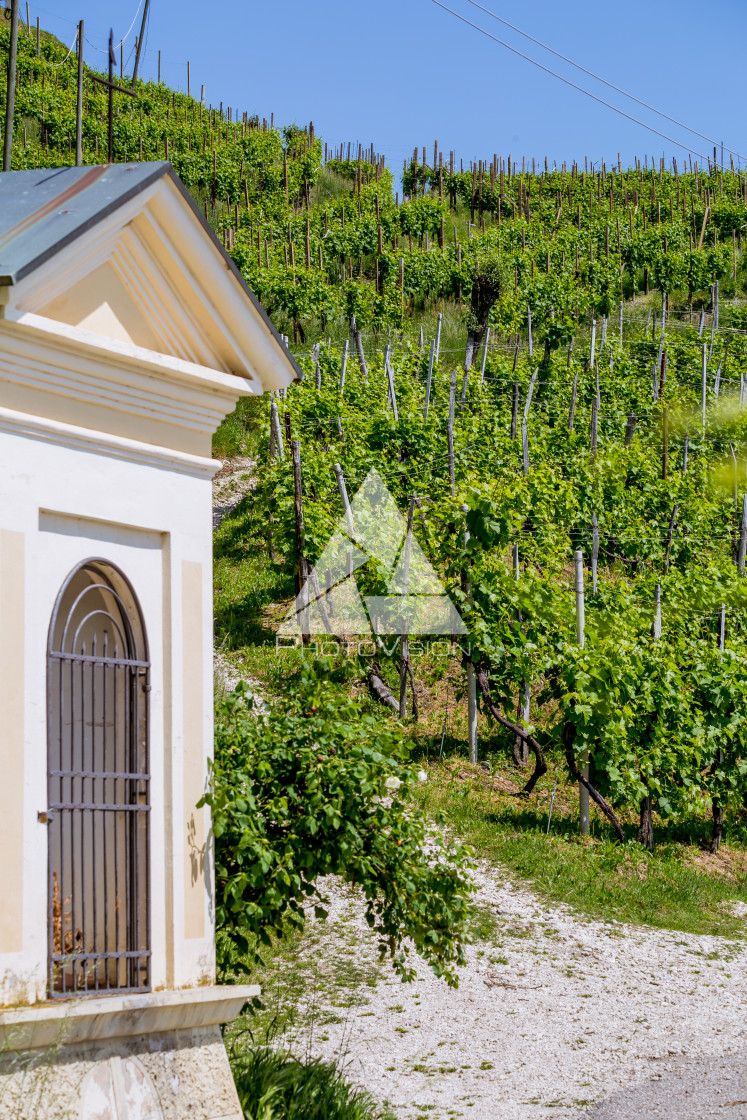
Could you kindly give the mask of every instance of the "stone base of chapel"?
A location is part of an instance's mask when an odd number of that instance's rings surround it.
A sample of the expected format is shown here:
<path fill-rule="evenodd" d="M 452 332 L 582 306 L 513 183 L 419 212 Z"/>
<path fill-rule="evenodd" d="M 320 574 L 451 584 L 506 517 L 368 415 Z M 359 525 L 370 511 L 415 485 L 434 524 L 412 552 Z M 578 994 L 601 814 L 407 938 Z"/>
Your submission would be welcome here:
<path fill-rule="evenodd" d="M 0 1012 L 0 1120 L 244 1120 L 218 1025 L 236 1018 L 245 1002 L 260 991 L 255 986 L 217 987 L 50 1003 Z"/>

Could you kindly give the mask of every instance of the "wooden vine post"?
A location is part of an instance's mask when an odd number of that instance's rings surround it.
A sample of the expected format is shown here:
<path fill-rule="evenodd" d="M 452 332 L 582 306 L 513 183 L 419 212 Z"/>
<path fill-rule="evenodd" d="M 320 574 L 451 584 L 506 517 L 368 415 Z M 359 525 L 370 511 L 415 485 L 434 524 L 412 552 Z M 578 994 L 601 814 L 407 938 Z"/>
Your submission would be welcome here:
<path fill-rule="evenodd" d="M 114 83 L 114 68 L 116 61 L 113 44 L 113 30 L 110 30 L 109 43 L 108 74 L 108 81 L 89 72 L 89 77 L 108 91 L 108 164 L 113 162 L 114 103 L 113 96 L 115 91 L 133 98 L 137 96 L 136 91 Z M 168 150 L 165 157 L 168 158 Z M 166 143 L 168 147 L 168 137 Z"/>
<path fill-rule="evenodd" d="M 462 387 L 460 402 L 460 413 L 462 413 L 465 407 L 468 383 L 469 373 L 472 365 L 474 345 L 471 335 L 467 341 L 464 363 L 464 369 Z"/>
<path fill-rule="evenodd" d="M 466 664 L 468 715 L 468 748 L 470 762 L 474 765 L 478 764 L 477 713 L 477 681 L 475 667 L 471 657 L 471 648 L 470 653 L 467 657 Z M 470 584 L 466 569 L 462 576 L 463 590 L 468 597 L 470 591 Z M 468 529 L 465 525 L 464 536 L 465 551 L 471 536 Z M 463 504 L 462 509 L 463 513 L 468 513 L 468 507 Z"/>
<path fill-rule="evenodd" d="M 405 615 L 401 634 L 400 659 L 399 704 L 399 716 L 403 721 L 407 716 L 407 694 L 408 680 L 412 681 L 412 673 L 409 648 L 409 621 Z M 406 613 L 409 578 L 413 522 L 415 499 L 411 498 L 408 511 L 407 528 L 403 557 L 403 570 L 401 592 Z M 413 704 L 413 714 L 417 715 L 417 706 L 414 683 L 412 682 Z"/>
<path fill-rule="evenodd" d="M 136 49 L 131 86 L 133 90 L 135 89 L 139 68 L 140 58 L 147 24 L 150 0 L 145 0 L 141 24 L 140 34 L 136 39 Z M 159 53 L 159 82 L 160 80 L 160 51 Z M 204 100 L 204 86 L 203 88 L 203 102 Z"/>
<path fill-rule="evenodd" d="M 424 415 L 424 421 L 427 422 L 429 410 L 433 369 L 436 345 L 436 341 L 432 339 L 430 347 L 427 375 L 425 396 Z"/>
<path fill-rule="evenodd" d="M 597 451 L 598 435 L 598 419 L 600 404 L 600 392 L 598 363 L 594 362 L 595 374 L 595 395 L 592 402 L 590 445 L 591 459 L 595 459 Z"/>
<path fill-rule="evenodd" d="M 3 157 L 3 171 L 10 171 L 12 167 L 12 152 L 15 100 L 19 11 L 19 0 L 11 0 L 10 10 L 11 20 L 7 67 L 6 105 Z"/>
<path fill-rule="evenodd" d="M 303 609 L 301 613 L 302 631 L 302 644 L 307 647 L 310 643 L 308 601 L 309 601 L 308 580 L 308 569 L 306 559 L 304 555 L 304 535 L 300 441 L 292 440 L 292 446 L 294 490 L 295 530 L 296 543 L 298 594 L 303 596 Z"/>
<path fill-rule="evenodd" d="M 83 131 L 82 121 L 83 101 L 83 83 L 84 79 L 83 60 L 84 21 L 80 20 L 78 28 L 77 57 L 78 68 L 77 73 L 76 116 L 76 145 L 75 166 L 81 166 L 83 161 L 83 149 L 82 145 Z"/>
<path fill-rule="evenodd" d="M 344 392 L 347 366 L 349 344 L 347 339 L 343 343 L 341 361 L 341 365 L 339 383 L 339 390 L 341 394 Z"/>
<path fill-rule="evenodd" d="M 510 437 L 512 441 L 516 441 L 517 431 L 518 415 L 519 393 L 519 388 L 518 381 L 514 379 L 512 390 L 512 409 L 511 420 Z"/>
<path fill-rule="evenodd" d="M 457 371 L 453 369 L 451 375 L 449 405 L 449 412 L 447 428 L 447 442 L 449 473 L 450 480 L 451 496 L 455 497 L 455 463 L 453 430 L 455 411 L 456 383 Z"/>
<path fill-rule="evenodd" d="M 482 383 L 484 379 L 491 329 L 489 325 L 486 330 L 486 333 L 483 345 L 480 372 L 480 382 Z"/>
<path fill-rule="evenodd" d="M 737 560 L 737 568 L 740 575 L 744 573 L 745 561 L 745 557 L 747 553 L 747 493 L 743 498 L 740 528 L 739 544 Z"/>
<path fill-rule="evenodd" d="M 387 353 L 385 357 L 385 371 L 387 376 L 389 401 L 392 407 L 396 424 L 399 420 L 396 396 L 394 377 L 391 365 L 390 355 L 390 347 L 387 347 Z"/>
<path fill-rule="evenodd" d="M 529 452 L 528 429 L 528 418 L 532 400 L 533 393 L 539 370 L 539 366 L 534 372 L 531 378 L 521 424 L 522 439 L 523 469 L 524 476 L 527 476 L 529 472 Z"/>
<path fill-rule="evenodd" d="M 354 332 L 354 340 L 357 352 L 359 364 L 363 378 L 364 383 L 368 383 L 368 372 L 363 348 L 362 335 L 361 330 L 356 326 Z"/>
<path fill-rule="evenodd" d="M 282 434 L 277 405 L 273 394 L 271 397 L 271 438 L 270 443 L 271 457 L 277 454 L 280 460 L 284 461 L 284 448 Z"/>
<path fill-rule="evenodd" d="M 578 381 L 579 371 L 578 366 L 576 366 L 572 383 L 571 398 L 569 409 L 568 428 L 569 434 L 573 432 L 577 397 Z"/>
<path fill-rule="evenodd" d="M 575 587 L 577 639 L 579 647 L 583 649 L 585 645 L 585 612 L 583 554 L 581 550 L 576 550 L 574 558 L 575 568 Z M 579 789 L 579 832 L 583 837 L 589 833 L 589 790 L 581 783 Z M 588 757 L 580 760 L 580 773 L 588 782 L 589 774 L 589 761 Z"/>
<path fill-rule="evenodd" d="M 666 540 L 664 563 L 664 572 L 667 573 L 669 569 L 670 556 L 674 533 L 676 525 L 678 509 L 678 504 L 674 503 L 672 512 L 669 523 Z"/>
<path fill-rule="evenodd" d="M 528 726 L 530 714 L 530 685 L 528 680 L 523 680 L 521 686 L 521 695 L 519 701 L 519 715 Z M 516 763 L 523 766 L 527 765 L 529 760 L 529 749 L 527 741 L 515 736 L 513 752 Z M 519 544 L 515 541 L 513 551 L 513 560 L 515 581 L 520 582 L 520 567 Z M 521 611 L 517 609 L 516 616 L 517 625 L 521 626 L 522 620 Z"/>
<path fill-rule="evenodd" d="M 592 593 L 595 598 L 598 591 L 597 577 L 598 569 L 599 540 L 598 521 L 596 512 L 592 512 L 592 547 L 591 560 L 592 582 Z"/>

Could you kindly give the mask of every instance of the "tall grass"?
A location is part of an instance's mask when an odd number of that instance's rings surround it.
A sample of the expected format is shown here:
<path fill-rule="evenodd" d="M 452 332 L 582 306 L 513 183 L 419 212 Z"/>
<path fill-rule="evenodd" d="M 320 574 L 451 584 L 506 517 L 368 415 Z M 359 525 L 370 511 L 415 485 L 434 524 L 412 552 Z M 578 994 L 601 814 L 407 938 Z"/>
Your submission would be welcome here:
<path fill-rule="evenodd" d="M 305 1063 L 286 1052 L 263 1047 L 243 1053 L 240 1065 L 234 1066 L 234 1075 L 240 1101 L 246 1120 L 395 1120 L 390 1112 L 376 1103 L 369 1094 L 348 1084 L 334 1065 L 316 1059 Z"/>
<path fill-rule="evenodd" d="M 263 404 L 257 397 L 246 397 L 240 399 L 234 412 L 224 419 L 213 438 L 213 454 L 216 458 L 227 459 L 239 455 L 250 455 L 255 453 L 258 446 Z"/>

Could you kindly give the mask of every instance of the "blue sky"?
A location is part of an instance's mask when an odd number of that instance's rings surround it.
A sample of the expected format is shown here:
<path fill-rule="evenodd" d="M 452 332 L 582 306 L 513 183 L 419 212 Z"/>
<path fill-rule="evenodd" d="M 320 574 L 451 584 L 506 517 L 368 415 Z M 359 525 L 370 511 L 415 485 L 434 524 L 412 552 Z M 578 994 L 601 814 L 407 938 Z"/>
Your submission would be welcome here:
<path fill-rule="evenodd" d="M 286 0 L 260 4 L 238 0 L 152 0 L 143 73 L 155 77 L 158 49 L 162 52 L 162 78 L 170 84 L 185 89 L 188 59 L 193 94 L 205 83 L 208 103 L 230 105 L 282 123 L 313 119 L 317 133 L 333 145 L 341 141 L 376 145 L 396 171 L 415 145 L 455 150 L 457 161 L 492 157 L 493 153 L 561 162 L 581 159 L 631 162 L 634 156 L 684 156 L 686 144 L 702 153 L 712 152 L 712 145 L 657 117 L 554 58 L 462 0 L 443 2 L 525 53 L 672 137 L 672 144 L 595 103 L 470 29 L 428 0 L 380 0 L 376 3 Z M 747 36 L 747 4 L 742 0 L 716 0 L 705 6 L 692 0 L 628 0 L 625 5 L 588 0 L 526 0 L 520 5 L 499 0 L 480 2 L 570 58 L 695 129 L 747 157 L 743 52 Z M 31 17 L 70 43 L 78 18 L 86 19 L 86 61 L 102 60 L 111 23 L 117 40 L 129 30 L 139 0 L 46 0 L 43 8 L 30 0 Z M 132 46 L 139 17 L 124 50 Z"/>

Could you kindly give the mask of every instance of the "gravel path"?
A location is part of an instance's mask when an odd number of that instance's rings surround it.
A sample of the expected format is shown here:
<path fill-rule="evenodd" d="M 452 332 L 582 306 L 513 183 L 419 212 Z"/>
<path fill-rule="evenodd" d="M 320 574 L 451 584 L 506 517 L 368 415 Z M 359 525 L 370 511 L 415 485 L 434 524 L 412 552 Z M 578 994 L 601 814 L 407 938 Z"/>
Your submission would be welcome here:
<path fill-rule="evenodd" d="M 721 1057 L 667 1063 L 655 1077 L 615 1094 L 589 1114 L 589 1120 L 668 1120 L 680 1117 L 690 1120 L 743 1120 L 747 1115 L 747 1051 L 736 1051 Z"/>
<path fill-rule="evenodd" d="M 224 516 L 251 490 L 256 487 L 256 477 L 254 473 L 257 461 L 251 458 L 239 456 L 225 461 L 222 467 L 213 480 L 213 529 L 218 528 Z"/>
<path fill-rule="evenodd" d="M 747 1043 L 745 947 L 732 941 L 581 919 L 564 907 L 540 904 L 530 891 L 486 867 L 480 871 L 477 905 L 494 913 L 497 924 L 493 939 L 473 945 L 457 991 L 450 990 L 423 967 L 413 985 L 402 985 L 384 968 L 376 985 L 342 1015 L 314 995 L 323 1032 L 315 1031 L 313 1054 L 342 1062 L 348 1076 L 391 1104 L 398 1117 L 469 1117 L 473 1120 L 530 1120 L 542 1117 L 599 1120 L 698 1120 L 707 1117 L 747 1118 L 747 1075 L 742 1071 Z M 313 951 L 339 960 L 349 953 L 363 968 L 375 960 L 375 946 L 362 918 L 363 908 L 343 887 L 333 885 L 332 928 Z"/>

